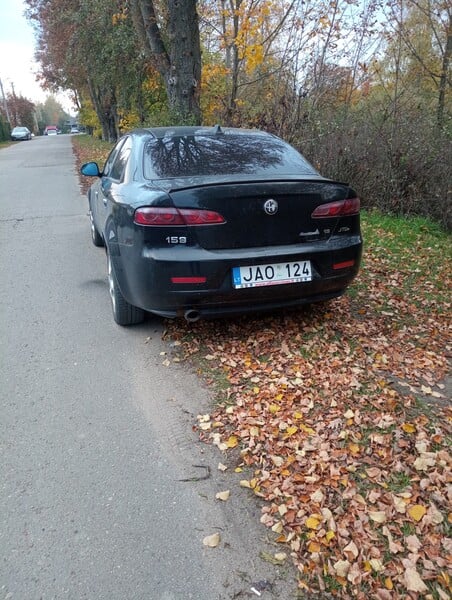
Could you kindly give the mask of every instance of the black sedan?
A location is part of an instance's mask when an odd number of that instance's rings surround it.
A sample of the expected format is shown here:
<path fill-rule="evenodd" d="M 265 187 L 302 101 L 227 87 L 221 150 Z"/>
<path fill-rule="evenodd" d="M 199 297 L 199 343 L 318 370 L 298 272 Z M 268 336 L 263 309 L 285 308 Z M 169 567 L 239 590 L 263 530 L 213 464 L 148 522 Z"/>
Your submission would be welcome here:
<path fill-rule="evenodd" d="M 324 178 L 292 147 L 276 136 L 260 131 L 217 127 L 179 127 L 137 129 L 118 140 L 101 171 L 94 161 L 81 166 L 81 174 L 98 178 L 88 192 L 92 239 L 95 246 L 106 246 L 109 287 L 115 321 L 122 326 L 142 322 L 146 311 L 170 318 L 183 316 L 190 322 L 200 318 L 269 310 L 330 299 L 342 295 L 358 272 L 362 248 L 359 217 L 360 201 L 349 185 Z"/>

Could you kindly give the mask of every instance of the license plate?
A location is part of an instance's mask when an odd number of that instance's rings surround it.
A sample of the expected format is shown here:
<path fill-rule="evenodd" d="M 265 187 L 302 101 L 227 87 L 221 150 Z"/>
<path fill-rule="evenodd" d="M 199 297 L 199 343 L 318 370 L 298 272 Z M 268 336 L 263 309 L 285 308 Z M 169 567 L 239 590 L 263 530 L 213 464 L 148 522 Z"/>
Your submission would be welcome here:
<path fill-rule="evenodd" d="M 232 270 L 233 286 L 235 289 L 304 282 L 312 281 L 312 273 L 310 261 L 300 261 L 298 262 L 292 262 L 240 267 L 235 267 Z"/>

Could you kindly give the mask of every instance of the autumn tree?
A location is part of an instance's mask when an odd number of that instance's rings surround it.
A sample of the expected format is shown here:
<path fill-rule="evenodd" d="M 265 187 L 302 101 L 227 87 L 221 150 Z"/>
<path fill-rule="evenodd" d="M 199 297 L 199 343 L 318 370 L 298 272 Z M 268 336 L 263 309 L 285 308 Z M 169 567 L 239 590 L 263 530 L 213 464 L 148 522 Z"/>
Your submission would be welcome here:
<path fill-rule="evenodd" d="M 201 123 L 200 100 L 201 74 L 201 55 L 198 18 L 196 6 L 196 0 L 168 0 L 163 6 L 154 0 L 130 0 L 133 22 L 147 57 L 164 80 L 170 109 L 174 119 L 182 123 Z"/>
<path fill-rule="evenodd" d="M 25 126 L 32 132 L 36 130 L 35 104 L 22 95 L 18 95 L 13 91 L 6 95 L 6 100 L 10 121 L 11 128 L 18 126 Z"/>
<path fill-rule="evenodd" d="M 435 1 L 429 0 L 394 0 L 387 5 L 388 15 L 388 24 L 393 33 L 393 42 L 388 46 L 394 50 L 394 46 L 399 42 L 400 50 L 400 57 L 403 62 L 404 79 L 417 81 L 426 92 L 429 84 L 433 89 L 436 96 L 436 118 L 438 127 L 442 128 L 445 124 L 445 120 L 452 84 L 452 76 L 450 64 L 452 55 L 452 7 L 450 3 L 444 0 Z"/>
<path fill-rule="evenodd" d="M 27 0 L 29 19 L 36 24 L 38 36 L 38 47 L 36 56 L 41 65 L 40 78 L 45 88 L 55 91 L 59 89 L 72 90 L 73 98 L 80 110 L 82 98 L 88 99 L 95 111 L 100 125 L 103 139 L 113 141 L 119 136 L 120 108 L 130 108 L 139 95 L 144 76 L 143 63 L 140 59 L 135 32 L 120 1 L 98 0 Z"/>
<path fill-rule="evenodd" d="M 62 130 L 69 117 L 63 107 L 53 95 L 49 95 L 43 103 L 37 103 L 35 112 L 36 114 L 36 119 L 39 131 L 42 133 L 47 125 L 57 125 Z"/>
<path fill-rule="evenodd" d="M 264 87 L 273 76 L 278 76 L 283 66 L 284 43 L 285 29 L 295 4 L 295 0 L 291 2 L 267 0 L 259 2 L 255 0 L 203 0 L 200 5 L 202 40 L 209 53 L 222 53 L 227 76 L 226 95 L 223 100 L 224 104 L 224 119 L 228 124 L 240 123 L 239 112 L 246 98 L 254 97 L 249 106 L 255 103 L 254 91 L 263 83 Z M 275 80 L 270 85 L 274 90 Z"/>

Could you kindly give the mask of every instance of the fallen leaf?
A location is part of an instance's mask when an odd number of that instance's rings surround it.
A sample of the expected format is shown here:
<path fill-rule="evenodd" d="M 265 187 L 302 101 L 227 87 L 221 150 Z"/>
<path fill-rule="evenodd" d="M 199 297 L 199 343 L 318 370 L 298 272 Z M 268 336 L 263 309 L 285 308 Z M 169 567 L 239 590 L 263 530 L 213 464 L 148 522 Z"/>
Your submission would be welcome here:
<path fill-rule="evenodd" d="M 436 592 L 437 592 L 440 599 L 441 600 L 450 600 L 450 595 L 443 590 L 438 586 L 436 586 Z"/>
<path fill-rule="evenodd" d="M 431 523 L 435 525 L 439 525 L 440 524 L 444 521 L 444 517 L 442 513 L 437 508 L 434 504 L 431 504 L 429 508 L 428 508 L 426 520 Z"/>
<path fill-rule="evenodd" d="M 427 587 L 422 580 L 415 568 L 407 568 L 404 574 L 404 582 L 407 589 L 409 591 L 424 593 L 428 591 Z"/>
<path fill-rule="evenodd" d="M 287 557 L 288 556 L 284 553 L 277 553 L 273 555 L 267 552 L 263 551 L 259 552 L 259 557 L 263 560 L 271 564 L 276 565 L 280 565 L 284 562 Z"/>
<path fill-rule="evenodd" d="M 378 573 L 384 570 L 384 566 L 380 559 L 375 558 L 373 558 L 369 560 L 370 565 L 373 571 Z"/>
<path fill-rule="evenodd" d="M 214 533 L 213 535 L 207 536 L 203 539 L 203 545 L 213 548 L 213 547 L 217 547 L 220 542 L 220 534 L 218 533 Z"/>
<path fill-rule="evenodd" d="M 325 538 L 327 542 L 329 542 L 333 539 L 335 538 L 335 532 L 331 530 L 330 530 L 326 532 Z"/>
<path fill-rule="evenodd" d="M 278 521 L 271 527 L 272 531 L 279 534 L 282 533 L 283 530 L 283 526 L 281 521 Z"/>
<path fill-rule="evenodd" d="M 287 556 L 287 554 L 283 552 L 282 552 L 274 554 L 274 557 L 278 562 L 282 562 L 286 560 Z"/>
<path fill-rule="evenodd" d="M 369 511 L 369 515 L 370 519 L 377 523 L 382 523 L 386 522 L 387 519 L 386 514 L 384 511 Z"/>
<path fill-rule="evenodd" d="M 319 504 L 323 501 L 324 497 L 324 496 L 323 492 L 319 489 L 318 489 L 310 495 L 310 498 L 312 502 Z"/>
<path fill-rule="evenodd" d="M 408 550 L 413 553 L 417 554 L 422 545 L 420 541 L 416 535 L 410 535 L 405 538 L 405 544 Z"/>
<path fill-rule="evenodd" d="M 334 563 L 333 567 L 337 575 L 344 578 L 346 577 L 351 565 L 348 561 L 344 560 L 340 560 L 335 563 Z"/>
<path fill-rule="evenodd" d="M 407 433 L 414 433 L 416 432 L 416 428 L 413 424 L 409 423 L 405 423 L 401 426 L 404 432 L 405 431 Z"/>
<path fill-rule="evenodd" d="M 362 574 L 359 566 L 357 563 L 353 563 L 349 570 L 347 574 L 347 580 L 351 582 L 352 585 L 356 586 L 360 584 L 362 580 Z"/>
<path fill-rule="evenodd" d="M 320 544 L 316 541 L 310 541 L 307 546 L 307 548 L 308 552 L 312 553 L 316 553 L 320 552 L 321 548 Z"/>
<path fill-rule="evenodd" d="M 394 495 L 393 494 L 392 498 L 396 511 L 401 514 L 405 514 L 406 513 L 407 505 L 404 499 Z"/>
<path fill-rule="evenodd" d="M 358 549 L 356 545 L 352 540 L 348 545 L 344 547 L 343 551 L 347 558 L 350 562 L 357 558 L 357 557 L 359 553 Z"/>
<path fill-rule="evenodd" d="M 222 501 L 226 501 L 229 499 L 230 495 L 230 491 L 229 490 L 225 490 L 227 491 L 219 492 L 215 495 L 215 498 L 220 500 Z"/>
<path fill-rule="evenodd" d="M 423 518 L 427 511 L 426 507 L 422 505 L 418 504 L 417 504 L 410 507 L 407 512 L 414 520 L 418 522 Z"/>
<path fill-rule="evenodd" d="M 429 468 L 434 466 L 436 462 L 436 453 L 424 453 L 414 461 L 414 467 L 416 470 L 425 471 L 429 470 Z"/>
<path fill-rule="evenodd" d="M 308 517 L 305 523 L 306 527 L 310 529 L 317 529 L 318 525 L 319 527 L 320 522 L 316 517 L 312 516 L 311 516 L 309 517 Z"/>
<path fill-rule="evenodd" d="M 231 435 L 226 442 L 227 447 L 230 448 L 235 448 L 238 444 L 238 439 L 235 435 Z"/>

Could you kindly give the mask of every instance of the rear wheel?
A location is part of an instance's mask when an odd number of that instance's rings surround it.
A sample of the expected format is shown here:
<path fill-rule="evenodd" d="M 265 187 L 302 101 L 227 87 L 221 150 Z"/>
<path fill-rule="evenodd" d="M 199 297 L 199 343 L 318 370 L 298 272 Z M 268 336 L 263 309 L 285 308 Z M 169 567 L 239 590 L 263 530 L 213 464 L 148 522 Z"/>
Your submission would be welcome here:
<path fill-rule="evenodd" d="M 89 210 L 89 214 L 91 231 L 91 235 L 93 244 L 97 247 L 103 247 L 104 245 L 104 241 L 102 237 L 98 231 L 95 225 L 93 217 L 91 207 Z"/>
<path fill-rule="evenodd" d="M 109 291 L 111 300 L 113 315 L 115 322 L 120 325 L 125 326 L 141 323 L 144 319 L 145 313 L 143 310 L 128 303 L 123 296 L 120 290 L 110 256 L 107 253 L 108 269 L 108 275 Z"/>

